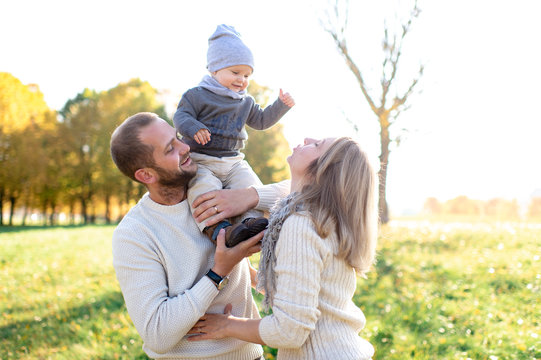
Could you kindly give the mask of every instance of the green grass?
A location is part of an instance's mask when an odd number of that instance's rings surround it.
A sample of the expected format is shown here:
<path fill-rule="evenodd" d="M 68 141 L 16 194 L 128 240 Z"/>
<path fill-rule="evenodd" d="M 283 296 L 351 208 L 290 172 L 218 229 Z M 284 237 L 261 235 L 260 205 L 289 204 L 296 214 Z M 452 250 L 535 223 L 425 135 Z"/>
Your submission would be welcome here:
<path fill-rule="evenodd" d="M 375 359 L 541 359 L 541 321 L 539 304 L 541 300 L 541 227 L 489 224 L 425 224 L 409 229 L 404 222 L 403 226 L 387 226 L 382 229 L 376 271 L 369 274 L 367 279 L 359 279 L 355 301 L 365 312 L 368 324 L 361 334 L 376 347 Z M 31 228 L 0 228 L 0 359 L 146 359 L 140 339 L 127 313 L 113 270 L 110 244 L 113 226 L 87 226 L 81 227 Z M 274 358 L 275 350 L 266 348 L 266 357 Z"/>

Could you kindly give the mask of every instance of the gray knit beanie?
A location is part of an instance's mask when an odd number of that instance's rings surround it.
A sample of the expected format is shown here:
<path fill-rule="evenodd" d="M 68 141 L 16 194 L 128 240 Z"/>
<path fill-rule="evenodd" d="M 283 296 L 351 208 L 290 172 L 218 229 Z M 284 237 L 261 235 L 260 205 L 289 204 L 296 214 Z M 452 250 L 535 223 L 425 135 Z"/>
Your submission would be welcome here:
<path fill-rule="evenodd" d="M 208 40 L 209 44 L 207 55 L 207 68 L 211 73 L 227 67 L 238 65 L 249 65 L 253 70 L 254 66 L 253 56 L 249 48 L 245 45 L 240 37 L 240 34 L 231 26 L 222 24 L 218 26 L 215 32 Z"/>

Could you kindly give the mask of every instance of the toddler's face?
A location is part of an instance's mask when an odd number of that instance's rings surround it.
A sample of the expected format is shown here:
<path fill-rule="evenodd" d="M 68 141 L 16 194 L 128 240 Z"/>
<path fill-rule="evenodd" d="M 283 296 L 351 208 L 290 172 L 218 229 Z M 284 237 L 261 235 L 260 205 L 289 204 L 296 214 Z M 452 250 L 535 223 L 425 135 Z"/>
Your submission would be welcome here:
<path fill-rule="evenodd" d="M 221 69 L 213 73 L 212 75 L 220 84 L 229 89 L 233 91 L 238 92 L 245 90 L 247 88 L 249 79 L 253 71 L 251 67 L 247 65 L 237 65 Z"/>

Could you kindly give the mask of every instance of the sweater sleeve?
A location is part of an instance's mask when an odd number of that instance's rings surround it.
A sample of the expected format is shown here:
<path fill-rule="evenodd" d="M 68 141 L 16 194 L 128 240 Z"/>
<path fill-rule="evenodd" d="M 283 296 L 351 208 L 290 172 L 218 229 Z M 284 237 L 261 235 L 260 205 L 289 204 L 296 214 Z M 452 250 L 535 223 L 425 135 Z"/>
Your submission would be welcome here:
<path fill-rule="evenodd" d="M 181 340 L 196 322 L 206 311 L 218 293 L 217 289 L 205 275 L 190 288 L 175 296 L 169 296 L 168 291 L 167 276 L 158 253 L 149 242 L 140 240 L 147 234 L 136 233 L 132 224 L 116 229 L 113 236 L 113 264 L 124 297 L 128 312 L 135 326 L 146 345 L 153 351 L 158 354 L 166 353 Z"/>
<path fill-rule="evenodd" d="M 290 188 L 291 184 L 290 180 L 283 180 L 283 181 L 276 183 L 258 186 L 252 186 L 257 191 L 259 198 L 258 204 L 256 205 L 255 209 L 263 211 L 269 211 L 278 199 L 286 197 L 290 192 Z"/>
<path fill-rule="evenodd" d="M 173 118 L 173 122 L 178 132 L 182 135 L 193 139 L 195 134 L 202 129 L 206 129 L 210 131 L 202 122 L 198 121 L 197 99 L 194 95 L 195 91 L 189 90 L 182 96 Z"/>
<path fill-rule="evenodd" d="M 263 130 L 269 128 L 275 124 L 288 112 L 290 108 L 286 105 L 278 98 L 274 103 L 268 106 L 263 110 L 261 108 L 255 101 L 250 112 L 249 116 L 246 121 L 246 124 L 252 128 L 258 130 Z"/>
<path fill-rule="evenodd" d="M 274 295 L 272 308 L 273 314 L 262 319 L 259 326 L 260 337 L 269 346 L 277 348 L 300 348 L 314 329 L 320 314 L 318 309 L 320 286 L 320 278 L 325 258 L 328 254 L 322 240 L 317 234 L 309 217 L 298 215 L 292 215 L 286 219 L 281 230 L 279 239 L 276 245 L 276 264 L 275 268 L 276 284 L 276 291 Z"/>

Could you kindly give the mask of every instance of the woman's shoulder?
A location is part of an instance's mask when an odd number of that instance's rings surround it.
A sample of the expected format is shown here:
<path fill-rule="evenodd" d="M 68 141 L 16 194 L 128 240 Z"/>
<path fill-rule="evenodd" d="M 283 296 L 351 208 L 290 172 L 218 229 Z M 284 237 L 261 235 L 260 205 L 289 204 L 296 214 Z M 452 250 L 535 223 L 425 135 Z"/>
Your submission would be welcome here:
<path fill-rule="evenodd" d="M 281 233 L 286 237 L 290 237 L 292 241 L 297 241 L 301 237 L 307 242 L 312 244 L 317 247 L 321 247 L 323 249 L 330 250 L 328 238 L 324 238 L 318 234 L 316 227 L 311 215 L 308 211 L 300 211 L 291 215 L 284 221 Z"/>
<path fill-rule="evenodd" d="M 311 228 L 315 230 L 315 225 L 312 219 L 311 215 L 308 211 L 302 210 L 304 211 L 298 211 L 288 216 L 284 222 L 283 227 L 289 227 L 293 226 L 296 227 L 303 226 L 301 227 Z"/>

